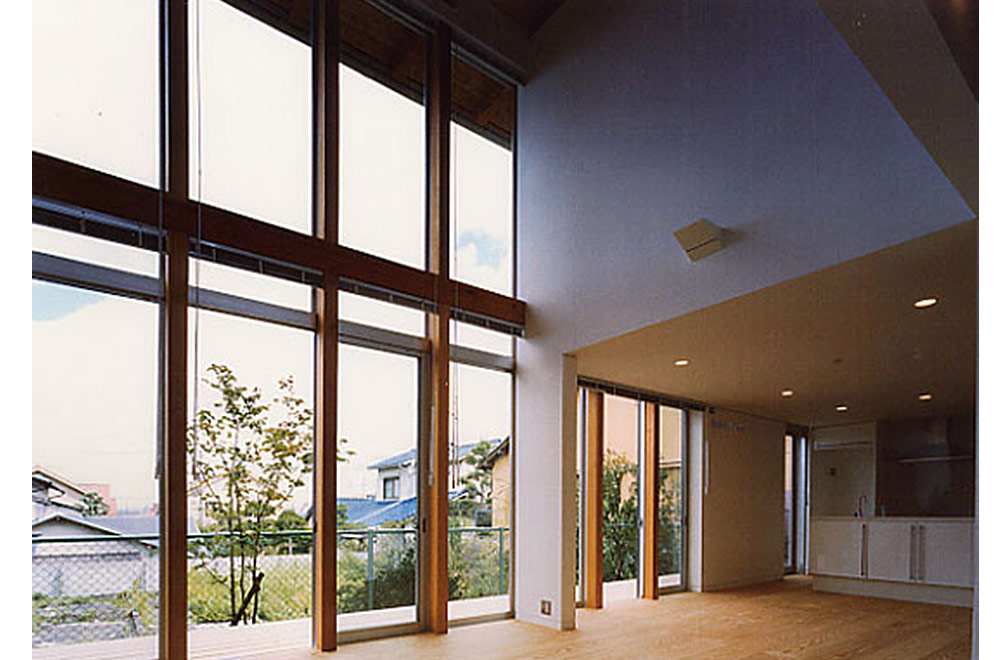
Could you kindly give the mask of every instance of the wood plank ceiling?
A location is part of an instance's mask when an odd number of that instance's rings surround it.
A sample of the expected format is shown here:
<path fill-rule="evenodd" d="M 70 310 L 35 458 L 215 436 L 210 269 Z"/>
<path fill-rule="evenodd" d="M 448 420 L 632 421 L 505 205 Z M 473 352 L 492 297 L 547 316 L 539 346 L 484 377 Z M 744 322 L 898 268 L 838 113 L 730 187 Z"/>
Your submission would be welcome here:
<path fill-rule="evenodd" d="M 343 62 L 418 102 L 423 104 L 425 72 L 425 39 L 423 35 L 364 0 L 340 0 L 340 49 Z M 467 127 L 507 147 L 511 147 L 514 112 L 514 87 L 485 74 L 457 57 L 453 64 L 452 101 L 453 117 Z M 309 43 L 310 35 L 311 0 L 224 0 L 230 4 L 302 42 Z M 527 30 L 532 30 L 548 17 L 560 3 L 554 1 L 496 0 L 495 4 Z"/>
<path fill-rule="evenodd" d="M 529 35 L 534 33 L 566 0 L 489 0 L 490 3 L 525 29 Z"/>

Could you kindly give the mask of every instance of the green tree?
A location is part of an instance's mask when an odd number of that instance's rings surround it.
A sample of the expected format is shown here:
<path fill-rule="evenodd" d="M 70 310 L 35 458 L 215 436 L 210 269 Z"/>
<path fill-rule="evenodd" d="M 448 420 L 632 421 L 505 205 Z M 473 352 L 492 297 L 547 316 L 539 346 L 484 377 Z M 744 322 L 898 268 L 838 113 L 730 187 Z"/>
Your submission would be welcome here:
<path fill-rule="evenodd" d="M 91 491 L 84 494 L 82 501 L 82 507 L 81 512 L 84 517 L 103 516 L 108 514 L 109 508 L 100 494 L 93 491 Z"/>
<path fill-rule="evenodd" d="M 676 467 L 664 468 L 660 467 L 660 479 L 658 513 L 659 520 L 658 531 L 658 561 L 659 573 L 663 575 L 680 573 L 681 547 L 681 524 L 682 520 L 680 507 L 681 499 L 680 487 L 681 483 L 680 468 Z"/>
<path fill-rule="evenodd" d="M 312 470 L 312 414 L 303 399 L 295 396 L 292 377 L 278 381 L 279 394 L 270 404 L 265 402 L 259 389 L 241 385 L 232 370 L 224 365 L 212 364 L 204 382 L 218 394 L 218 401 L 197 411 L 188 433 L 188 449 L 195 479 L 194 487 L 212 531 L 225 532 L 201 544 L 196 565 L 228 589 L 230 623 L 256 623 L 264 574 L 257 569 L 264 544 L 264 532 L 277 526 L 278 511 L 289 502 L 295 490 L 304 486 L 306 477 Z M 216 557 L 225 557 L 224 568 L 215 561 Z"/>
<path fill-rule="evenodd" d="M 636 578 L 637 572 L 638 536 L 637 538 L 638 504 L 637 464 L 629 459 L 625 454 L 609 450 L 605 456 L 603 474 L 603 525 L 604 529 L 603 560 L 604 580 L 609 581 Z"/>
<path fill-rule="evenodd" d="M 451 526 L 461 526 L 474 522 L 475 512 L 480 509 L 488 509 L 492 507 L 492 470 L 486 466 L 484 461 L 494 446 L 487 439 L 479 442 L 461 459 L 462 463 L 472 468 L 460 481 L 461 486 L 466 490 L 462 498 L 452 502 L 450 506 Z"/>

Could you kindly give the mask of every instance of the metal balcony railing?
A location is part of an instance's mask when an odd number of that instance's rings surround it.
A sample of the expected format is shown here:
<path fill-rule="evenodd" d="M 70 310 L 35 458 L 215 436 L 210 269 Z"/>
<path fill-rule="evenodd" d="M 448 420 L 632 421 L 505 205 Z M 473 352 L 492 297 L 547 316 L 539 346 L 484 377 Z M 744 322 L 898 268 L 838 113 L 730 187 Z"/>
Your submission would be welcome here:
<path fill-rule="evenodd" d="M 32 537 L 32 637 L 34 647 L 154 635 L 158 626 L 159 540 L 156 535 L 118 535 L 105 537 L 83 536 Z M 372 528 L 338 530 L 338 611 L 345 614 L 416 604 L 418 530 L 410 528 Z M 254 572 L 263 573 L 258 594 L 252 605 L 256 622 L 309 618 L 312 610 L 312 530 L 262 532 L 257 543 L 261 549 Z M 220 533 L 189 534 L 188 575 L 188 617 L 191 625 L 232 622 L 233 602 L 241 592 L 229 587 L 243 573 L 244 591 L 252 577 L 248 558 L 240 562 L 238 548 L 254 543 L 254 538 Z M 505 527 L 458 527 L 449 529 L 449 597 L 454 600 L 504 594 L 508 592 L 509 562 L 509 529 Z"/>

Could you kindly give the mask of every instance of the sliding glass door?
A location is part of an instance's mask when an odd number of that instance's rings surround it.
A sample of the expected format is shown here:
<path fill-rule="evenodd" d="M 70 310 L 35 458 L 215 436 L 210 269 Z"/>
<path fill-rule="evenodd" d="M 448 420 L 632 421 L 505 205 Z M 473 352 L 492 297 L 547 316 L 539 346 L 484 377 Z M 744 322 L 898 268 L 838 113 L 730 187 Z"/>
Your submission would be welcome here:
<path fill-rule="evenodd" d="M 577 457 L 578 531 L 578 582 L 577 601 L 587 607 L 601 607 L 605 602 L 636 597 L 655 598 L 661 593 L 685 588 L 685 464 L 687 437 L 687 415 L 684 409 L 649 400 L 644 395 L 582 387 L 579 399 L 579 437 Z"/>

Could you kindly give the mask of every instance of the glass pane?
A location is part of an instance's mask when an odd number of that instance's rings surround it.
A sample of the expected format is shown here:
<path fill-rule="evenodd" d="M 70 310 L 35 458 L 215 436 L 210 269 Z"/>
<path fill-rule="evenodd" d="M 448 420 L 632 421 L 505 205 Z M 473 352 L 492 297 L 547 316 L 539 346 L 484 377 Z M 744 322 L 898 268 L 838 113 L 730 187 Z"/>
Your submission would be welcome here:
<path fill-rule="evenodd" d="M 576 479 L 575 498 L 576 524 L 575 541 L 576 545 L 575 586 L 575 597 L 578 603 L 583 601 L 583 591 L 581 579 L 581 565 L 583 557 L 583 529 L 581 522 L 583 515 L 583 470 L 586 448 L 586 422 L 584 402 L 584 391 L 578 387 L 577 392 L 577 440 L 576 463 L 575 467 Z"/>
<path fill-rule="evenodd" d="M 341 457 L 338 479 L 338 629 L 342 630 L 416 622 L 417 540 L 418 492 L 419 488 L 418 437 L 419 364 L 416 358 L 340 344 L 338 368 L 338 419 Z"/>
<path fill-rule="evenodd" d="M 314 333 L 202 310 L 190 310 L 189 370 L 194 377 L 189 384 L 189 497 L 188 592 L 189 642 L 193 657 L 215 645 L 247 644 L 246 627 L 286 622 L 268 635 L 255 637 L 255 650 L 292 645 L 309 646 L 311 638 L 312 585 L 312 470 L 314 391 Z"/>
<path fill-rule="evenodd" d="M 159 50 L 158 3 L 154 0 L 104 0 L 100 2 L 81 2 L 77 0 L 33 0 L 32 6 L 32 149 L 154 187 L 159 186 Z"/>
<path fill-rule="evenodd" d="M 510 444 L 512 384 L 511 374 L 452 363 L 451 386 L 453 413 L 452 435 L 450 441 L 449 508 L 449 618 L 457 619 L 509 611 L 510 549 Z"/>
<path fill-rule="evenodd" d="M 157 646 L 159 558 L 158 482 L 156 475 L 159 313 L 156 304 L 37 281 L 32 286 L 32 647 L 47 646 L 53 658 L 97 657 L 110 643 L 126 656 L 155 658 Z M 59 541 L 68 538 L 93 537 L 85 542 Z"/>
<path fill-rule="evenodd" d="M 605 583 L 604 592 L 605 600 L 636 597 L 637 593 L 637 580 L 639 543 L 638 526 L 638 479 L 639 401 L 605 394 L 603 490 L 603 570 Z"/>
<path fill-rule="evenodd" d="M 793 565 L 794 542 L 793 533 L 793 499 L 794 465 L 793 439 L 792 435 L 785 435 L 784 440 L 784 484 L 783 488 L 784 514 L 783 522 L 784 540 L 784 564 L 787 568 Z"/>
<path fill-rule="evenodd" d="M 452 340 L 454 344 L 506 356 L 513 356 L 513 337 L 509 335 L 462 322 L 452 321 Z"/>
<path fill-rule="evenodd" d="M 304 233 L 312 233 L 312 168 L 311 47 L 219 0 L 201 0 L 190 5 L 190 100 L 191 198 Z"/>
<path fill-rule="evenodd" d="M 425 314 L 420 311 L 345 292 L 339 292 L 339 314 L 341 319 L 375 327 L 382 328 L 415 336 L 423 337 L 425 333 Z"/>
<path fill-rule="evenodd" d="M 683 411 L 677 408 L 660 406 L 660 437 L 658 479 L 658 568 L 659 584 L 661 588 L 681 585 L 683 534 L 682 454 L 684 437 L 684 418 Z"/>
<path fill-rule="evenodd" d="M 424 37 L 364 0 L 343 0 L 340 4 L 341 40 L 339 135 L 340 156 L 339 237 L 341 244 L 421 269 L 425 269 L 425 113 L 423 105 L 426 43 Z"/>
<path fill-rule="evenodd" d="M 490 76 L 458 57 L 452 57 L 451 189 L 452 219 L 451 235 L 452 273 L 456 279 L 507 295 L 513 295 L 513 123 L 515 96 L 514 88 Z"/>
<path fill-rule="evenodd" d="M 507 295 L 513 295 L 512 263 L 513 241 L 512 188 L 513 153 L 457 124 L 452 123 L 453 212 L 452 247 L 453 261 L 452 266 L 455 279 Z"/>
<path fill-rule="evenodd" d="M 132 273 L 154 277 L 159 277 L 159 253 L 140 248 L 98 239 L 71 232 L 34 224 L 32 224 L 32 249 L 39 252 Z"/>
<path fill-rule="evenodd" d="M 425 215 L 424 110 L 422 105 L 341 64 L 340 89 L 340 242 L 344 245 L 421 269 L 425 268 Z"/>
<path fill-rule="evenodd" d="M 191 259 L 189 276 L 191 285 L 208 290 L 220 292 L 281 306 L 310 312 L 313 308 L 313 290 L 311 286 L 275 277 L 253 272 L 200 259 Z"/>

